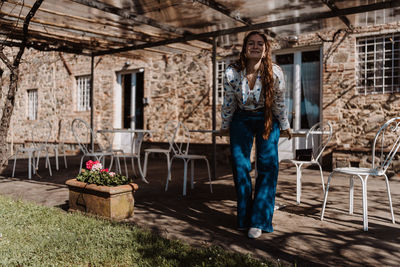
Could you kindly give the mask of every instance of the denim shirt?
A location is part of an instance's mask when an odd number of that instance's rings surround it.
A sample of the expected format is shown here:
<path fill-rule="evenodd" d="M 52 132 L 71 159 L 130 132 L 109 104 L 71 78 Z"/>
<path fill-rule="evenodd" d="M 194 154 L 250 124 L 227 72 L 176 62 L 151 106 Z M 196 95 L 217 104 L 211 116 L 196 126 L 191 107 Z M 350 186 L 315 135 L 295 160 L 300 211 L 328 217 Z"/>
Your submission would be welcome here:
<path fill-rule="evenodd" d="M 258 73 L 253 89 L 250 89 L 248 81 L 246 77 L 246 70 L 240 71 L 240 72 L 231 65 L 226 68 L 224 76 L 224 100 L 221 112 L 222 122 L 221 129 L 228 129 L 234 113 L 238 107 L 243 110 L 253 110 L 264 107 L 264 96 L 261 94 L 262 90 L 262 82 L 260 74 Z M 279 66 L 273 63 L 273 68 L 274 79 L 272 112 L 275 118 L 279 121 L 280 127 L 283 130 L 290 128 L 285 103 L 285 84 L 283 72 Z"/>

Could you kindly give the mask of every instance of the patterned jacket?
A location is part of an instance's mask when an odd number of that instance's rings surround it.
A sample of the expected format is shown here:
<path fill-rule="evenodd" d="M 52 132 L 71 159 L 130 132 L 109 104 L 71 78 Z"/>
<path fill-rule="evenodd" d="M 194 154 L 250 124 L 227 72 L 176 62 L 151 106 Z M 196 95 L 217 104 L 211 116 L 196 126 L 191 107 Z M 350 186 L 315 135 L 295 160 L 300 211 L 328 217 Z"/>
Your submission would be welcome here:
<path fill-rule="evenodd" d="M 221 112 L 222 122 L 221 129 L 228 129 L 234 113 L 238 107 L 243 110 L 254 110 L 264 106 L 264 96 L 261 94 L 262 90 L 262 82 L 260 74 L 258 74 L 252 91 L 249 87 L 245 69 L 239 72 L 233 65 L 229 65 L 225 70 L 224 81 L 224 100 Z M 272 108 L 273 116 L 279 121 L 280 127 L 283 130 L 290 128 L 290 125 L 288 121 L 287 110 L 285 104 L 285 85 L 284 76 L 281 68 L 277 65 L 273 63 L 274 83 L 274 93 L 273 91 L 274 98 Z"/>

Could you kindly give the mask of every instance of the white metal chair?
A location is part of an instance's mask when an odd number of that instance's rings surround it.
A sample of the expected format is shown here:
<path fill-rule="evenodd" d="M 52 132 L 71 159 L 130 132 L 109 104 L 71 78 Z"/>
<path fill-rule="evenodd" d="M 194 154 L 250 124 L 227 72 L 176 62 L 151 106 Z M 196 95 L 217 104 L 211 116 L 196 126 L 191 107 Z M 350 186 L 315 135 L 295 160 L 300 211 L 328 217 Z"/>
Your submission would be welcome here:
<path fill-rule="evenodd" d="M 44 152 L 46 157 L 46 163 L 45 165 L 49 170 L 50 177 L 52 173 L 47 146 L 51 133 L 52 127 L 49 121 L 43 120 L 38 120 L 33 126 L 31 132 L 31 138 L 30 142 L 32 142 L 32 146 L 28 147 L 24 147 L 17 150 L 14 155 L 14 160 L 12 176 L 14 178 L 17 155 L 22 154 L 28 154 L 28 179 L 32 179 L 32 169 L 34 174 L 35 174 L 38 169 L 39 161 L 41 152 Z"/>
<path fill-rule="evenodd" d="M 113 150 L 114 154 L 114 156 L 116 159 L 118 171 L 121 173 L 121 169 L 120 158 L 124 158 L 125 171 L 127 178 L 128 176 L 128 172 L 126 160 L 127 158 L 131 158 L 132 165 L 132 169 L 135 175 L 137 176 L 137 174 L 134 165 L 134 159 L 136 159 L 138 164 L 139 173 L 142 180 L 148 183 L 146 179 L 144 177 L 143 172 L 141 168 L 140 158 L 141 152 L 141 146 L 143 141 L 145 137 L 146 137 L 151 133 L 143 132 L 133 132 L 132 135 L 130 152 L 128 153 L 124 153 L 123 150 Z"/>
<path fill-rule="evenodd" d="M 84 157 L 92 157 L 99 161 L 103 163 L 103 166 L 105 166 L 105 157 L 109 156 L 111 159 L 110 166 L 109 168 L 111 169 L 113 162 L 113 153 L 108 151 L 104 150 L 101 145 L 97 140 L 96 134 L 86 122 L 81 119 L 77 118 L 72 121 L 71 128 L 73 135 L 81 150 L 83 154 L 81 158 L 80 165 L 80 171 L 81 173 Z M 95 144 L 97 144 L 99 148 L 96 151 Z M 91 137 L 93 137 L 93 145 L 91 142 Z"/>
<path fill-rule="evenodd" d="M 164 127 L 164 136 L 166 140 L 167 140 L 169 144 L 169 148 L 168 149 L 158 148 L 149 148 L 144 150 L 145 156 L 144 160 L 143 175 L 143 182 L 144 180 L 147 184 L 148 182 L 147 178 L 146 180 L 147 175 L 147 171 L 148 159 L 149 154 L 154 153 L 165 154 L 167 159 L 167 163 L 168 173 L 170 173 L 170 156 L 174 142 L 175 137 L 178 129 L 179 127 L 179 122 L 177 121 L 168 121 Z"/>
<path fill-rule="evenodd" d="M 327 201 L 329 186 L 334 174 L 339 173 L 350 175 L 350 193 L 349 214 L 353 214 L 353 208 L 354 186 L 353 176 L 357 176 L 360 180 L 362 185 L 362 195 L 363 217 L 363 230 L 367 232 L 368 228 L 367 187 L 367 181 L 370 176 L 381 176 L 385 177 L 388 197 L 393 224 L 395 222 L 390 191 L 389 181 L 386 172 L 392 161 L 400 146 L 400 116 L 389 120 L 383 124 L 375 136 L 372 148 L 372 164 L 371 168 L 359 167 L 349 167 L 335 168 L 330 175 L 328 179 L 321 215 L 321 220 L 323 220 Z"/>
<path fill-rule="evenodd" d="M 184 163 L 183 191 L 183 196 L 186 196 L 187 176 L 187 172 L 188 164 L 191 163 L 191 188 L 194 189 L 194 160 L 205 160 L 207 165 L 209 182 L 210 184 L 210 190 L 212 194 L 212 185 L 209 162 L 205 155 L 199 155 L 189 154 L 190 135 L 189 131 L 183 123 L 179 121 L 174 141 L 172 146 L 172 150 L 174 154 L 171 159 L 170 165 L 168 169 L 168 173 L 165 190 L 166 192 L 168 189 L 168 184 L 171 179 L 171 175 L 172 165 L 174 159 L 182 159 Z"/>
<path fill-rule="evenodd" d="M 325 185 L 320 159 L 327 145 L 332 137 L 332 125 L 328 122 L 319 122 L 314 125 L 307 131 L 305 139 L 306 147 L 311 146 L 311 154 L 309 159 L 295 159 L 283 160 L 283 162 L 288 162 L 293 163 L 296 167 L 296 199 L 298 205 L 301 201 L 302 173 L 302 167 L 305 165 L 316 165 L 319 167 L 323 192 L 325 192 Z"/>
<path fill-rule="evenodd" d="M 57 134 L 56 143 L 53 144 L 52 147 L 54 151 L 56 166 L 56 170 L 59 170 L 59 158 L 58 160 L 59 154 L 59 149 L 61 149 L 61 156 L 63 156 L 64 160 L 64 165 L 66 169 L 67 167 L 67 162 L 65 148 L 65 144 L 62 138 L 61 139 L 62 131 L 62 125 L 63 120 L 61 119 L 58 124 L 58 130 Z"/>

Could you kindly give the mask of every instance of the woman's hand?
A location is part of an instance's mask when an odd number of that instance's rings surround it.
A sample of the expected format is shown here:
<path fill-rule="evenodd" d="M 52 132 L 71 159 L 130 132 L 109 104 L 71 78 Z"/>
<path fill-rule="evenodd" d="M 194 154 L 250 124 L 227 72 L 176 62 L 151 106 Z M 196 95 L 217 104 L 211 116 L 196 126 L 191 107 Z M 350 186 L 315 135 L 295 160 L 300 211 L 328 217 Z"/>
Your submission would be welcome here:
<path fill-rule="evenodd" d="M 292 133 L 290 128 L 287 129 L 283 130 L 280 131 L 280 136 L 283 137 L 287 137 L 289 141 L 292 137 Z"/>

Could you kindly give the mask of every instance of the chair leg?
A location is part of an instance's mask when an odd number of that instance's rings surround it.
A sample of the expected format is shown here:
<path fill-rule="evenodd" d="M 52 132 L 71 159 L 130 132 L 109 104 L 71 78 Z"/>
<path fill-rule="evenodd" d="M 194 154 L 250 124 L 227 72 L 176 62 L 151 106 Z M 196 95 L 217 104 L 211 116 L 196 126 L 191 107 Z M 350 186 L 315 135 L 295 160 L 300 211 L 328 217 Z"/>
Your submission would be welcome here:
<path fill-rule="evenodd" d="M 320 165 L 318 161 L 317 164 L 319 166 L 321 179 L 323 192 L 325 193 L 325 186 L 323 173 L 321 165 Z"/>
<path fill-rule="evenodd" d="M 145 154 L 144 162 L 143 171 L 143 177 L 145 178 L 147 175 L 147 168 L 148 160 L 148 156 L 150 152 L 146 151 Z"/>
<path fill-rule="evenodd" d="M 168 153 L 166 154 L 167 158 L 167 166 L 168 164 L 167 168 L 168 168 L 167 170 L 169 175 L 168 178 L 170 182 L 171 180 L 172 179 L 170 174 L 171 172 L 171 170 L 172 162 L 170 158 L 170 154 Z"/>
<path fill-rule="evenodd" d="M 168 172 L 166 182 L 165 192 L 166 190 L 167 192 L 169 181 L 171 181 L 171 173 L 172 165 L 174 158 L 174 156 L 169 163 L 168 166 Z"/>
<path fill-rule="evenodd" d="M 362 187 L 363 195 L 362 199 L 363 203 L 362 202 L 363 210 L 363 229 L 364 231 L 368 231 L 368 212 L 367 195 L 367 182 L 368 175 L 365 180 L 361 179 L 363 178 L 359 176 L 362 182 Z"/>
<path fill-rule="evenodd" d="M 191 167 L 191 189 L 194 189 L 194 166 L 195 160 L 189 160 Z"/>
<path fill-rule="evenodd" d="M 321 221 L 322 221 L 324 217 L 324 214 L 326 206 L 328 194 L 331 178 L 333 177 L 334 172 L 332 172 L 328 178 L 327 184 L 326 187 L 324 196 L 324 200 L 322 209 L 321 214 L 321 219 L 320 217 Z"/>
<path fill-rule="evenodd" d="M 31 172 L 34 174 L 36 174 L 37 166 L 39 162 L 39 155 L 36 161 L 36 159 L 35 152 L 31 152 Z"/>
<path fill-rule="evenodd" d="M 32 176 L 31 172 L 32 174 L 32 155 L 30 152 L 28 155 L 28 179 L 31 179 L 32 178 L 31 174 Z M 35 166 L 34 167 L 35 169 Z"/>
<path fill-rule="evenodd" d="M 37 161 L 36 162 L 34 161 L 35 170 L 38 170 L 38 168 L 40 156 L 41 151 L 39 150 L 36 159 L 37 157 Z M 47 168 L 47 163 L 45 167 Z"/>
<path fill-rule="evenodd" d="M 80 165 L 79 173 L 81 173 L 82 170 L 83 160 L 85 156 L 84 154 L 81 158 Z"/>
<path fill-rule="evenodd" d="M 65 148 L 63 145 L 62 150 L 64 159 L 64 163 L 66 169 L 67 167 L 67 162 L 65 150 Z"/>
<path fill-rule="evenodd" d="M 184 162 L 184 170 L 183 185 L 183 196 L 186 196 L 186 192 L 187 178 L 187 173 L 188 161 L 184 159 L 183 158 Z"/>
<path fill-rule="evenodd" d="M 15 169 L 17 156 L 15 153 L 14 157 L 14 161 L 13 168 L 12 177 L 14 177 L 15 173 Z"/>
<path fill-rule="evenodd" d="M 136 177 L 138 176 L 137 172 L 135 168 L 134 158 L 132 156 L 131 160 L 132 168 L 135 178 Z"/>
<path fill-rule="evenodd" d="M 388 177 L 384 173 L 386 184 L 388 194 L 388 198 L 390 207 L 390 210 L 392 218 L 392 223 L 395 223 L 394 212 L 393 213 L 392 201 L 391 197 L 390 188 Z"/>
<path fill-rule="evenodd" d="M 128 172 L 126 159 L 124 156 L 123 160 L 124 158 L 124 164 L 126 177 L 128 177 Z M 133 170 L 134 168 L 134 166 L 132 165 Z"/>
<path fill-rule="evenodd" d="M 52 173 L 50 161 L 47 149 L 46 152 L 46 163 L 47 161 L 50 176 L 52 176 Z"/>
<path fill-rule="evenodd" d="M 121 168 L 120 159 L 121 158 L 117 157 L 116 162 L 117 167 L 117 171 L 120 175 L 121 173 Z"/>
<path fill-rule="evenodd" d="M 59 157 L 58 152 L 58 146 L 56 145 L 53 147 L 55 156 L 56 168 L 57 172 L 59 169 L 59 164 L 58 155 Z"/>
<path fill-rule="evenodd" d="M 148 184 L 148 182 L 145 178 L 141 165 L 140 156 L 140 155 L 139 153 L 137 158 L 136 158 L 138 163 L 138 167 L 140 178 L 141 176 L 142 181 L 147 181 Z"/>
<path fill-rule="evenodd" d="M 354 200 L 354 181 L 353 176 L 350 177 L 349 192 L 349 214 L 353 214 Z"/>
<path fill-rule="evenodd" d="M 209 163 L 207 159 L 207 157 L 205 160 L 207 164 L 208 174 L 209 178 L 210 188 L 211 193 L 213 193 L 212 186 L 211 175 Z"/>
<path fill-rule="evenodd" d="M 300 164 L 295 164 L 296 166 L 296 176 L 297 180 L 296 185 L 296 198 L 297 204 L 300 204 L 301 194 L 301 187 L 302 187 L 301 183 L 301 179 L 302 175 L 301 170 L 303 164 L 302 163 Z"/>
<path fill-rule="evenodd" d="M 111 171 L 113 166 L 114 161 L 114 157 L 112 154 L 110 157 L 111 159 L 110 160 L 109 171 Z"/>

